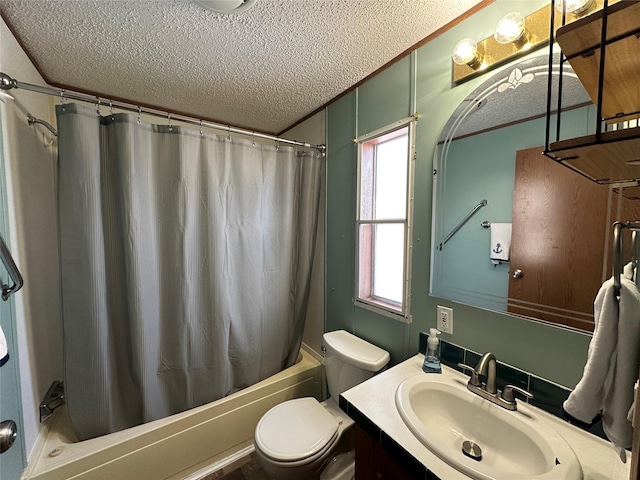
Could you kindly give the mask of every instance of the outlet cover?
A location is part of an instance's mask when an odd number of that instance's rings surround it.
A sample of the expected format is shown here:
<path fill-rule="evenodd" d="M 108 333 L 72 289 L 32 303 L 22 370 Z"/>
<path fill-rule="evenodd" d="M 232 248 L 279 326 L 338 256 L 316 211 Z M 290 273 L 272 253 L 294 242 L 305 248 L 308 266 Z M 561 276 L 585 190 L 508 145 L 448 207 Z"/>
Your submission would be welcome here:
<path fill-rule="evenodd" d="M 438 305 L 437 308 L 437 328 L 440 332 L 444 333 L 453 334 L 453 309 L 449 307 L 446 307 Z"/>

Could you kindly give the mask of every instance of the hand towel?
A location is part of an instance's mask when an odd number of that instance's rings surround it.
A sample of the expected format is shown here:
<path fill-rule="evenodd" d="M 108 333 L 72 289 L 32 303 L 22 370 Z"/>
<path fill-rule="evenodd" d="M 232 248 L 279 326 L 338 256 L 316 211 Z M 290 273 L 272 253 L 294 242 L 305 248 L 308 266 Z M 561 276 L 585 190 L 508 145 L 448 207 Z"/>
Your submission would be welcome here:
<path fill-rule="evenodd" d="M 628 420 L 632 423 L 632 427 L 635 428 L 636 427 L 635 420 L 635 410 L 637 398 L 638 390 L 638 386 L 639 382 L 637 380 L 634 386 L 633 402 L 629 410 L 629 412 L 627 416 L 627 420 Z"/>
<path fill-rule="evenodd" d="M 6 339 L 1 326 L 0 327 L 0 367 L 4 365 L 8 360 L 9 356 Z"/>
<path fill-rule="evenodd" d="M 640 346 L 637 340 L 640 336 L 640 293 L 634 283 L 622 274 L 621 278 L 620 301 L 616 300 L 614 293 L 613 279 L 606 280 L 598 293 L 594 305 L 595 328 L 589 347 L 582 378 L 562 406 L 563 412 L 568 420 L 583 426 L 595 423 L 601 413 L 604 432 L 617 449 L 631 447 L 632 439 L 632 425 L 626 418 L 633 401 L 634 385 L 638 375 L 638 367 L 640 360 Z M 606 382 L 612 364 L 611 381 Z"/>
<path fill-rule="evenodd" d="M 509 254 L 511 241 L 512 227 L 512 223 L 491 223 L 491 243 L 490 260 L 495 264 L 509 261 Z"/>
<path fill-rule="evenodd" d="M 623 267 L 623 274 L 628 278 L 633 281 L 635 282 L 636 280 L 636 267 L 635 267 L 633 262 L 629 263 Z"/>
<path fill-rule="evenodd" d="M 604 400 L 603 419 L 603 430 L 611 442 L 624 448 L 630 448 L 632 444 L 632 436 L 633 432 L 631 422 L 627 421 L 627 416 L 634 399 L 634 386 L 638 376 L 638 367 L 640 363 L 640 312 L 640 293 L 634 282 L 622 275 L 619 305 L 619 310 L 617 352 L 612 381 Z"/>

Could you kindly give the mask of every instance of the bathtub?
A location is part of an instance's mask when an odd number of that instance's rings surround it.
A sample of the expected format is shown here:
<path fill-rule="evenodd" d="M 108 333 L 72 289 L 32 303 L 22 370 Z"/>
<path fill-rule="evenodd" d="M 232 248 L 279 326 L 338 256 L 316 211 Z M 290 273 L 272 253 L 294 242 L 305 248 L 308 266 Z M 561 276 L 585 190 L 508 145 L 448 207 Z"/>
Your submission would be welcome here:
<path fill-rule="evenodd" d="M 220 400 L 169 417 L 89 440 L 77 442 L 70 431 L 64 406 L 57 410 L 34 448 L 34 452 L 21 478 L 28 480 L 92 479 L 178 480 L 195 474 L 252 445 L 255 427 L 263 414 L 278 403 L 297 397 L 312 396 L 322 401 L 322 374 L 320 362 L 301 348 L 299 360 L 295 365 L 267 379 Z"/>

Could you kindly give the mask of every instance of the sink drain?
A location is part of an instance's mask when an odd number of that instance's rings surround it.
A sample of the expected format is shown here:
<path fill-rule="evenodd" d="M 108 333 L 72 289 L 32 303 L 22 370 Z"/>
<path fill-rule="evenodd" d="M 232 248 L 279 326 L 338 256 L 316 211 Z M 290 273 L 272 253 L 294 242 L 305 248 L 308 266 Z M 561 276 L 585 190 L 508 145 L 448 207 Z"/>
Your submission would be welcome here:
<path fill-rule="evenodd" d="M 479 445 L 473 442 L 467 440 L 462 443 L 462 450 L 463 454 L 473 459 L 473 460 L 480 461 L 482 458 L 482 451 Z"/>

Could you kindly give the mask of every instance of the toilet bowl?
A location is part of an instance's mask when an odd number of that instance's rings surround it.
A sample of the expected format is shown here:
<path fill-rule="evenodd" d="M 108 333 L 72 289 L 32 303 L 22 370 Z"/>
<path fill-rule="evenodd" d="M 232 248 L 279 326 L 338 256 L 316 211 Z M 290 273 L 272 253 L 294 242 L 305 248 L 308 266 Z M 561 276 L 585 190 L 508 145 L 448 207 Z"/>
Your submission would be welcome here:
<path fill-rule="evenodd" d="M 256 453 L 263 468 L 271 477 L 280 480 L 318 479 L 327 465 L 340 453 L 349 448 L 349 441 L 344 439 L 349 435 L 353 422 L 331 401 L 321 403 L 311 396 L 281 403 L 267 412 L 261 419 L 257 427 L 254 441 Z"/>
<path fill-rule="evenodd" d="M 345 331 L 327 332 L 323 337 L 326 350 L 325 365 L 330 398 L 321 403 L 311 396 L 287 401 L 274 407 L 263 416 L 256 427 L 254 442 L 256 454 L 265 472 L 276 480 L 353 480 L 355 471 L 354 456 L 353 421 L 338 407 L 337 400 L 340 393 L 369 378 L 386 366 L 389 360 L 389 353 Z"/>

